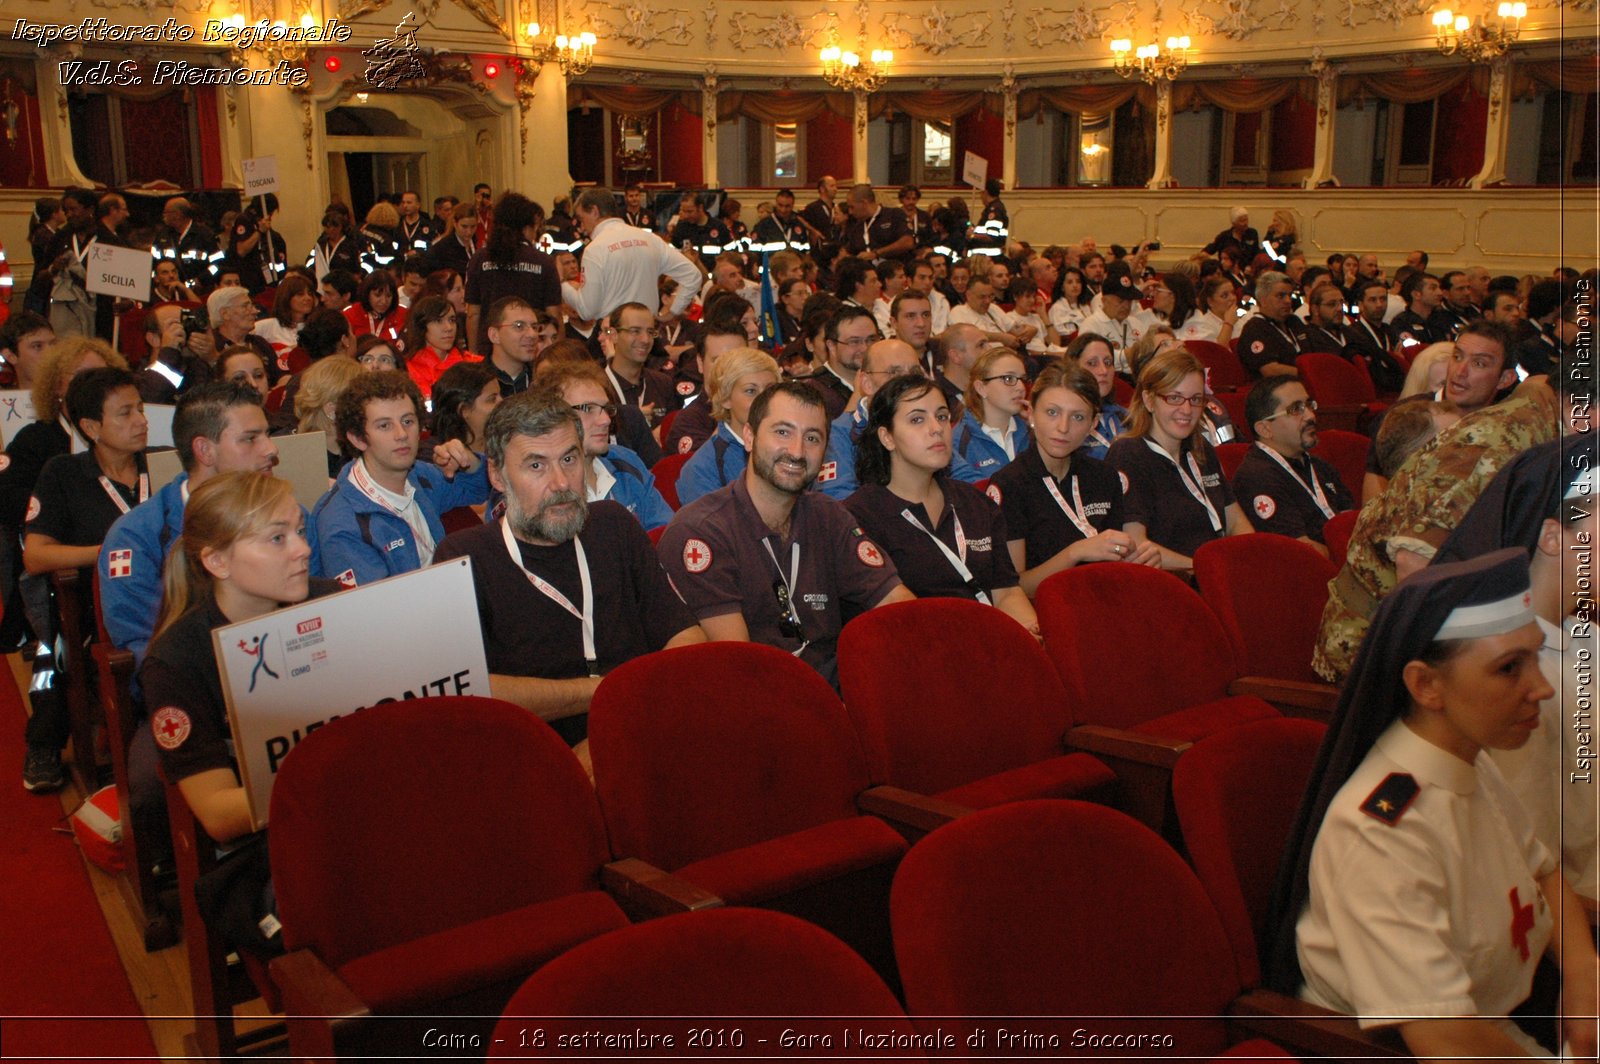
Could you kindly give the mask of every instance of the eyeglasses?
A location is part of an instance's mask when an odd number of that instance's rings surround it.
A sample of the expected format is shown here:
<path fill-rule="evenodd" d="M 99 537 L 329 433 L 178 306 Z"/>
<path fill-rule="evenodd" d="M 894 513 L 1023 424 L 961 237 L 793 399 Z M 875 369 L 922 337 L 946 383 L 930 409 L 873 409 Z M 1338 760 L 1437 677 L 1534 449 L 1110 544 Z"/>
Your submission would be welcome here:
<path fill-rule="evenodd" d="M 803 625 L 793 604 L 787 587 L 781 579 L 773 582 L 773 592 L 782 613 L 778 623 L 780 633 L 786 638 L 805 641 Z"/>
<path fill-rule="evenodd" d="M 912 366 L 893 366 L 875 370 L 865 370 L 859 371 L 872 376 L 882 375 L 891 378 L 901 376 L 925 377 L 925 373 L 920 365 Z"/>
<path fill-rule="evenodd" d="M 527 320 L 519 319 L 501 323 L 497 328 L 504 329 L 510 329 L 516 331 L 524 331 L 538 327 L 536 322 Z"/>
<path fill-rule="evenodd" d="M 1009 387 L 1015 385 L 1024 380 L 1023 376 L 1016 374 L 1000 374 L 983 378 L 980 379 L 985 383 L 998 381 Z"/>
<path fill-rule="evenodd" d="M 1193 407 L 1199 407 L 1203 405 L 1206 398 L 1204 394 L 1185 396 L 1179 393 L 1168 393 L 1160 396 L 1161 400 L 1167 405 L 1174 408 L 1186 405 Z"/>
<path fill-rule="evenodd" d="M 384 365 L 394 369 L 397 363 L 395 356 L 388 354 L 373 354 L 369 352 L 358 356 L 356 360 L 362 366 Z"/>
<path fill-rule="evenodd" d="M 1282 410 L 1259 420 L 1268 421 L 1284 416 L 1300 416 L 1308 412 L 1315 412 L 1318 408 L 1316 401 L 1311 399 L 1293 401 Z"/>
<path fill-rule="evenodd" d="M 830 341 L 841 347 L 867 347 L 877 339 L 875 336 L 863 336 L 861 337 L 838 338 Z"/>
<path fill-rule="evenodd" d="M 572 404 L 571 409 L 583 416 L 591 416 L 597 413 L 603 413 L 609 418 L 614 419 L 619 411 L 618 405 L 611 403 L 602 404 L 589 402 L 580 404 Z"/>
<path fill-rule="evenodd" d="M 635 337 L 642 336 L 646 336 L 652 339 L 656 338 L 660 336 L 660 330 L 653 327 L 625 327 L 616 331 Z"/>

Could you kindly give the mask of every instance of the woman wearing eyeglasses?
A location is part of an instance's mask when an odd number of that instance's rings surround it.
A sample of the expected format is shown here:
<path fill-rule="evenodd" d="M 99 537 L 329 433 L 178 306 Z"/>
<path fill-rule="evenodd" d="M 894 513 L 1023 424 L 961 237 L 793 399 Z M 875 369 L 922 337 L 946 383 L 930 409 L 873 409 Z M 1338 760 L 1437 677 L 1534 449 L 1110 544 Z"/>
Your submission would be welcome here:
<path fill-rule="evenodd" d="M 1025 451 L 1029 444 L 1029 434 L 1024 412 L 1027 408 L 1026 389 L 1027 373 L 1022 357 L 1011 349 L 995 346 L 982 352 L 973 365 L 965 395 L 966 411 L 955 433 L 954 443 L 957 453 L 985 478 L 991 477 Z"/>
<path fill-rule="evenodd" d="M 400 369 L 400 360 L 394 345 L 376 335 L 362 336 L 357 342 L 355 357 L 356 362 L 369 372 L 390 371 Z"/>
<path fill-rule="evenodd" d="M 1174 571 L 1191 571 L 1193 551 L 1212 539 L 1254 531 L 1237 504 L 1212 448 L 1203 435 L 1206 396 L 1203 365 L 1187 351 L 1171 351 L 1152 357 L 1139 378 L 1128 433 L 1112 443 L 1106 461 L 1123 476 L 1126 530 L 1141 544 L 1151 542 L 1160 549 L 1162 567 Z"/>
<path fill-rule="evenodd" d="M 856 467 L 859 488 L 844 502 L 872 540 L 888 552 L 904 585 L 918 597 L 956 597 L 978 600 L 1001 610 L 1038 636 L 1038 625 L 1033 606 L 1021 588 L 1008 551 L 1005 519 L 994 503 L 980 491 L 947 475 L 951 454 L 951 421 L 947 401 L 935 383 L 917 373 L 892 378 L 873 395 L 868 407 L 868 420 L 857 446 Z"/>
<path fill-rule="evenodd" d="M 744 473 L 747 456 L 743 435 L 750 409 L 755 399 L 765 388 L 778 382 L 780 375 L 776 360 L 755 348 L 736 348 L 723 354 L 712 366 L 705 383 L 717 427 L 707 444 L 699 447 L 681 469 L 675 486 L 681 505 L 685 505 L 730 483 Z"/>

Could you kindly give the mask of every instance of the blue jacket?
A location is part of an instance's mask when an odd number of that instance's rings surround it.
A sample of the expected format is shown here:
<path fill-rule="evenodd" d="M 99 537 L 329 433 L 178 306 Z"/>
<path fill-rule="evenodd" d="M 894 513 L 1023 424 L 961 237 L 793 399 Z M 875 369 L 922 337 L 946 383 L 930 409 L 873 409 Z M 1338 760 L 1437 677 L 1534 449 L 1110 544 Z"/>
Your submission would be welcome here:
<path fill-rule="evenodd" d="M 105 536 L 97 564 L 99 598 L 107 632 L 114 646 L 131 651 L 140 663 L 156 626 L 164 590 L 163 567 L 181 532 L 185 502 L 183 494 L 189 475 L 181 474 L 149 499 L 118 519 Z M 307 517 L 307 532 L 312 548 L 311 567 L 316 572 L 319 559 L 317 544 Z"/>
<path fill-rule="evenodd" d="M 979 473 L 977 479 L 989 479 L 1012 460 L 1000 445 L 986 434 L 979 419 L 969 410 L 964 415 L 954 434 L 954 450 L 957 457 L 964 459 Z M 1013 418 L 1013 436 L 1015 453 L 1020 456 L 1030 445 L 1030 433 L 1025 419 L 1018 415 Z"/>
<path fill-rule="evenodd" d="M 330 489 L 317 503 L 312 514 L 316 545 L 320 550 L 320 564 L 313 562 L 313 572 L 326 578 L 349 580 L 364 584 L 421 568 L 419 552 L 411 529 L 404 520 L 368 497 L 349 481 L 353 463 L 347 463 Z M 448 480 L 433 466 L 415 465 L 407 475 L 436 546 L 446 535 L 439 515 L 457 507 L 485 502 L 488 496 L 487 466 L 482 460 L 477 471 Z"/>
<path fill-rule="evenodd" d="M 741 475 L 746 467 L 747 453 L 741 441 L 736 438 L 725 422 L 720 422 L 707 444 L 697 449 L 681 469 L 676 486 L 681 507 L 730 483 Z"/>
<path fill-rule="evenodd" d="M 825 459 L 815 486 L 822 493 L 841 501 L 853 494 L 858 486 L 856 467 L 856 452 L 857 442 L 867 423 L 866 403 L 864 399 L 834 420 L 831 426 Z M 986 478 L 990 473 L 981 472 L 965 459 L 958 448 L 952 446 L 949 473 L 953 478 L 968 483 L 975 483 Z"/>
<path fill-rule="evenodd" d="M 615 482 L 606 497 L 624 506 L 635 516 L 646 531 L 663 527 L 671 521 L 674 513 L 656 488 L 653 475 L 640 456 L 627 448 L 613 444 L 606 455 L 598 459 L 613 475 Z"/>
<path fill-rule="evenodd" d="M 1127 409 L 1111 401 L 1106 401 L 1103 406 L 1093 430 L 1082 446 L 1083 453 L 1097 460 L 1103 460 L 1109 449 L 1110 443 L 1127 430 L 1129 415 Z"/>

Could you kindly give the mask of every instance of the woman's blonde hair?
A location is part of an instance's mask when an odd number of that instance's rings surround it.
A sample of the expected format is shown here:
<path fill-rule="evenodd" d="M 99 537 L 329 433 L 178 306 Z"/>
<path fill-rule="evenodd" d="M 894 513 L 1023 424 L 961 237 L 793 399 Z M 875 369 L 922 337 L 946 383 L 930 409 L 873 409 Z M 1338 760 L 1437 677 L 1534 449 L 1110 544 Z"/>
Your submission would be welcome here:
<path fill-rule="evenodd" d="M 1021 362 L 1026 373 L 1027 362 L 1020 353 L 1004 346 L 996 345 L 984 349 L 976 359 L 970 371 L 969 382 L 963 394 L 964 403 L 978 421 L 984 421 L 985 411 L 983 398 L 978 391 L 978 385 L 990 372 L 999 360 L 1006 357 L 1014 358 Z"/>
<path fill-rule="evenodd" d="M 300 432 L 325 432 L 333 427 L 333 421 L 325 412 L 326 405 L 337 401 L 354 381 L 359 379 L 367 372 L 366 368 L 352 358 L 339 356 L 320 359 L 303 373 L 295 400 L 295 411 Z"/>
<path fill-rule="evenodd" d="M 383 201 L 378 201 L 370 208 L 365 217 L 364 224 L 368 226 L 376 226 L 391 229 L 398 227 L 400 220 L 399 212 L 393 205 Z"/>
<path fill-rule="evenodd" d="M 60 337 L 46 348 L 37 370 L 31 393 L 36 420 L 54 421 L 61 415 L 64 405 L 65 386 L 73 375 L 78 362 L 88 353 L 99 354 L 110 367 L 126 370 L 128 365 L 124 357 L 103 340 L 81 335 Z"/>
<path fill-rule="evenodd" d="M 1188 375 L 1200 375 L 1204 381 L 1204 366 L 1196 356 L 1186 350 L 1174 350 L 1152 357 L 1139 376 L 1131 407 L 1128 434 L 1132 436 L 1147 435 L 1153 424 L 1153 416 L 1147 404 L 1177 389 Z M 1195 423 L 1197 432 L 1200 427 L 1200 418 Z"/>
<path fill-rule="evenodd" d="M 710 400 L 713 416 L 718 421 L 727 421 L 731 413 L 731 398 L 739 379 L 752 373 L 768 372 L 781 380 L 781 373 L 777 362 L 769 355 L 752 347 L 739 347 L 723 353 L 712 366 L 705 379 L 706 390 Z"/>
<path fill-rule="evenodd" d="M 972 253 L 959 262 L 967 267 L 971 280 L 982 280 L 987 283 L 994 260 L 989 256 L 979 253 Z"/>
<path fill-rule="evenodd" d="M 1448 359 L 1454 354 L 1455 346 L 1453 342 L 1445 341 L 1429 345 L 1415 355 L 1407 372 L 1401 393 L 1400 399 L 1433 391 L 1428 384 L 1431 368 L 1439 361 Z"/>
<path fill-rule="evenodd" d="M 242 538 L 265 530 L 273 512 L 285 499 L 293 500 L 292 487 L 288 481 L 260 472 L 228 472 L 209 477 L 193 489 L 184 511 L 182 534 L 169 554 L 164 569 L 164 594 L 154 640 L 213 589 L 213 578 L 201 560 L 204 550 L 224 551 Z"/>

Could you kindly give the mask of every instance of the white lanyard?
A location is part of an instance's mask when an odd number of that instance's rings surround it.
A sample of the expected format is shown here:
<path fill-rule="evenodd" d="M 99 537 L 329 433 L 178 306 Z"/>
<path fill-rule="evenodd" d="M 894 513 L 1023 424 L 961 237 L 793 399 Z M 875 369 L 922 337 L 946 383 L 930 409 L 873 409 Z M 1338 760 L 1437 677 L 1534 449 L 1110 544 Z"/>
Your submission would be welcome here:
<path fill-rule="evenodd" d="M 761 541 L 779 574 L 779 578 L 783 583 L 788 599 L 790 619 L 798 623 L 799 615 L 794 590 L 798 580 L 798 569 L 800 557 L 800 545 L 798 540 L 791 545 L 791 560 L 789 573 L 785 575 L 768 538 L 763 537 Z M 809 645 L 809 640 L 802 639 L 801 646 L 790 653 L 798 658 Z"/>
<path fill-rule="evenodd" d="M 89 448 L 74 428 L 67 420 L 65 414 L 60 414 L 58 418 L 58 423 L 66 434 L 69 441 L 69 452 L 73 454 L 81 453 Z"/>
<path fill-rule="evenodd" d="M 325 250 L 320 243 L 314 246 L 316 266 L 315 271 L 319 280 L 323 279 L 332 268 L 333 256 L 346 237 L 342 236 L 339 240 Z"/>
<path fill-rule="evenodd" d="M 1099 533 L 1087 518 L 1081 499 L 1078 478 L 1073 474 L 1071 488 L 1073 500 L 1070 505 L 1060 491 L 1054 478 L 1047 474 L 1042 478 L 1047 491 L 1080 532 L 1086 540 L 1092 538 Z"/>
<path fill-rule="evenodd" d="M 428 564 L 435 548 L 435 543 L 420 506 L 413 497 L 407 511 L 415 512 L 419 520 L 415 520 L 393 505 L 383 494 L 367 472 L 362 459 L 358 458 L 352 464 L 350 478 L 355 487 L 375 503 L 404 522 L 415 536 L 419 562 L 424 565 Z"/>
<path fill-rule="evenodd" d="M 101 486 L 123 515 L 129 513 L 131 508 L 125 499 L 108 477 L 102 474 L 98 478 Z M 138 503 L 144 503 L 149 498 L 149 480 L 148 473 L 141 472 L 138 479 L 137 498 Z"/>
<path fill-rule="evenodd" d="M 1112 431 L 1109 436 L 1100 430 L 1103 425 L 1109 430 L 1111 426 L 1117 423 L 1116 415 L 1110 412 L 1101 414 L 1097 419 L 1094 426 L 1090 431 L 1088 441 L 1094 444 L 1108 449 L 1118 434 Z"/>
<path fill-rule="evenodd" d="M 628 402 L 622 383 L 608 362 L 605 368 L 605 373 L 616 391 L 618 399 L 625 404 Z M 643 407 L 643 386 L 644 380 L 641 375 L 639 396 L 635 406 Z"/>
<path fill-rule="evenodd" d="M 1285 330 L 1272 320 L 1264 317 L 1263 319 L 1288 342 L 1297 354 L 1300 352 L 1301 348 L 1298 340 L 1291 330 Z"/>
<path fill-rule="evenodd" d="M 1334 512 L 1317 477 L 1314 465 L 1308 463 L 1311 481 L 1309 487 L 1305 483 L 1283 457 L 1274 450 L 1257 441 L 1256 446 L 1265 453 L 1290 474 L 1291 478 L 1311 495 L 1316 505 L 1326 518 L 1332 519 Z"/>
<path fill-rule="evenodd" d="M 1203 506 L 1206 511 L 1214 532 L 1223 532 L 1223 523 L 1215 507 L 1204 490 L 1203 479 L 1192 451 L 1186 455 L 1189 469 L 1193 474 L 1193 479 L 1185 472 L 1184 467 L 1156 442 L 1147 438 L 1146 442 L 1150 449 L 1174 465 L 1185 487 L 1191 496 Z"/>
<path fill-rule="evenodd" d="M 955 539 L 958 545 L 959 553 L 953 550 L 931 530 L 915 517 L 909 508 L 902 509 L 901 516 L 909 523 L 930 537 L 965 583 L 973 590 L 978 601 L 986 605 L 992 605 L 992 601 L 988 593 L 980 589 L 971 571 L 965 562 L 967 551 L 967 542 L 959 516 L 952 505 L 951 512 L 953 520 Z"/>
<path fill-rule="evenodd" d="M 74 258 L 81 265 L 86 259 L 92 246 L 97 242 L 97 237 L 91 237 L 87 244 L 82 245 L 81 250 L 78 243 L 78 235 L 74 234 L 71 239 Z"/>
<path fill-rule="evenodd" d="M 593 594 L 590 573 L 581 539 L 574 537 L 572 541 L 580 578 L 582 605 L 581 611 L 560 591 L 543 578 L 531 572 L 523 565 L 520 551 L 506 518 L 501 518 L 502 536 L 511 559 L 530 581 L 536 589 L 580 621 L 583 652 L 589 676 L 599 677 L 595 635 Z"/>

